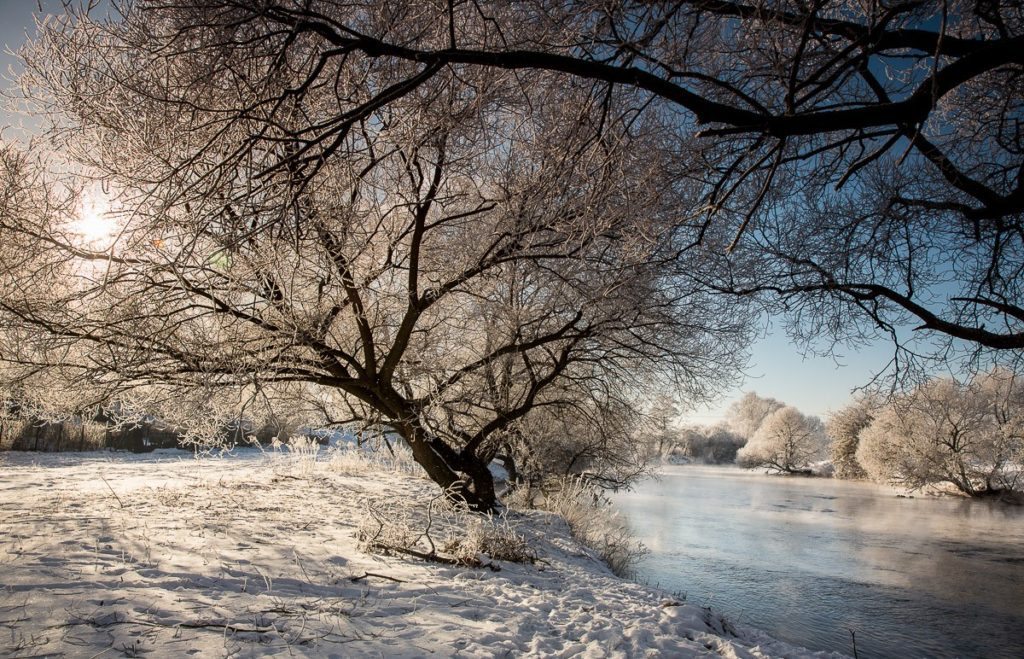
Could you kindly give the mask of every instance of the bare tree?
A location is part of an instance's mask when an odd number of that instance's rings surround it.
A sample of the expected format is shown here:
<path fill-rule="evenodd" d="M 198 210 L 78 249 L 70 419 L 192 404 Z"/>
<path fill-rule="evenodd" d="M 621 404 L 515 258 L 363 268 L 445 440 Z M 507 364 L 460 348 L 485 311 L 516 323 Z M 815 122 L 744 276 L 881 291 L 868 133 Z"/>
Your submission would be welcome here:
<path fill-rule="evenodd" d="M 624 88 L 636 91 L 641 114 L 671 116 L 664 148 L 674 156 L 673 172 L 693 187 L 693 203 L 677 210 L 675 224 L 693 229 L 695 243 L 708 243 L 707 230 L 730 233 L 731 253 L 708 280 L 725 292 L 761 297 L 773 311 L 790 311 L 796 334 L 852 340 L 883 333 L 905 345 L 901 329 L 909 324 L 928 338 L 897 354 L 897 359 L 913 359 L 916 351 L 948 357 L 965 343 L 971 353 L 987 349 L 1015 365 L 1024 346 L 1021 257 L 1024 196 L 1021 105 L 1024 64 L 1024 12 L 1018 2 L 856 2 L 844 0 L 810 2 L 687 0 L 680 2 L 407 2 L 343 3 L 332 1 L 273 0 L 255 5 L 241 0 L 170 2 L 140 2 L 154 16 L 178 15 L 179 22 L 151 35 L 159 42 L 186 20 L 195 30 L 180 30 L 181 44 L 198 34 L 216 35 L 225 50 L 249 45 L 238 26 L 259 26 L 267 52 L 296 54 L 313 48 L 319 70 L 344 70 L 339 80 L 359 80 L 364 71 L 387 69 L 391 73 L 381 85 L 348 86 L 324 132 L 336 136 L 367 116 L 455 70 L 491 68 L 527 78 L 547 74 L 589 83 L 612 104 Z M 319 140 L 305 139 L 294 160 L 315 163 Z"/>
<path fill-rule="evenodd" d="M 674 221 L 677 208 L 690 200 L 663 157 L 669 118 L 645 112 L 643 94 L 609 94 L 600 84 L 445 64 L 429 66 L 349 56 L 320 31 L 283 24 L 273 4 L 255 14 L 246 3 L 140 3 L 111 23 L 80 17 L 45 25 L 38 43 L 26 51 L 25 97 L 52 116 L 51 142 L 72 160 L 68 168 L 101 182 L 102 190 L 72 194 L 74 207 L 102 199 L 115 223 L 104 237 L 69 230 L 69 213 L 42 213 L 31 223 L 16 213 L 2 222 L 0 241 L 29 241 L 46 266 L 35 271 L 6 263 L 1 303 L 9 346 L 25 335 L 36 337 L 37 353 L 3 352 L 15 365 L 57 369 L 71 383 L 102 383 L 207 436 L 223 423 L 225 410 L 238 418 L 295 401 L 338 422 L 351 420 L 384 426 L 404 439 L 428 475 L 444 489 L 484 510 L 496 502 L 489 464 L 516 430 L 532 453 L 550 448 L 550 433 L 524 434 L 537 409 L 605 416 L 613 390 L 629 403 L 657 383 L 699 400 L 725 384 L 742 360 L 750 318 L 746 310 L 701 288 L 690 274 L 702 270 L 702 253 L 682 249 L 697 237 Z M 375 6 L 359 13 L 366 26 L 383 19 L 397 30 L 433 30 L 446 39 L 445 27 L 415 21 L 411 7 L 392 19 Z"/>
<path fill-rule="evenodd" d="M 810 474 L 810 464 L 824 456 L 827 442 L 821 421 L 816 417 L 803 415 L 795 407 L 787 406 L 772 412 L 764 421 L 745 446 L 738 451 L 737 461 L 741 466 L 749 468 L 764 467 L 786 474 Z"/>

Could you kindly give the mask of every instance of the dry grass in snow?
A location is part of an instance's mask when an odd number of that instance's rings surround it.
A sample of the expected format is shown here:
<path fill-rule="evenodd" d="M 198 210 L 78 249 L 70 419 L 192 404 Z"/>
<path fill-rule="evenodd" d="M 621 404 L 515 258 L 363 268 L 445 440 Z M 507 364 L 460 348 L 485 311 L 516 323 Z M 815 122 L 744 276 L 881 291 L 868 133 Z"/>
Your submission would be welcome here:
<path fill-rule="evenodd" d="M 0 454 L 0 655 L 17 657 L 228 656 L 400 657 L 583 656 L 589 657 L 816 656 L 749 631 L 734 632 L 704 609 L 672 601 L 662 592 L 619 579 L 570 537 L 565 521 L 549 513 L 515 513 L 490 521 L 444 506 L 429 508 L 436 495 L 433 484 L 353 454 L 280 453 L 196 459 L 181 451 L 141 456 L 118 454 Z M 366 540 L 384 522 L 422 536 L 403 541 L 454 559 L 450 565 L 431 563 L 407 554 L 381 551 Z M 524 563 L 502 561 L 498 546 L 526 552 Z"/>

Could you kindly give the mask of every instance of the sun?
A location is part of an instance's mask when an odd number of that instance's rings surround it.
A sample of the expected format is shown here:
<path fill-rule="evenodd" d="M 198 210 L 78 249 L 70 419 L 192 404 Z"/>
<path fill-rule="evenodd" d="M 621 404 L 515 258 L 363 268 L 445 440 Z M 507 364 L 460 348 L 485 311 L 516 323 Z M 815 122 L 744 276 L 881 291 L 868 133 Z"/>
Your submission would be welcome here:
<path fill-rule="evenodd" d="M 111 210 L 110 202 L 101 190 L 90 190 L 83 193 L 78 205 L 75 217 L 70 226 L 72 232 L 90 247 L 108 247 L 115 236 L 116 226 Z"/>

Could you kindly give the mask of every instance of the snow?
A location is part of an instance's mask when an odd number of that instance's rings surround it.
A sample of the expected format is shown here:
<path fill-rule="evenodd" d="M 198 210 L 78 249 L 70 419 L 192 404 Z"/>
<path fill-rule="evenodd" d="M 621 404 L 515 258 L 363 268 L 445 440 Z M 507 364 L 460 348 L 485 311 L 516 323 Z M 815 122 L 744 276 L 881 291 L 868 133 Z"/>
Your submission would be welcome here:
<path fill-rule="evenodd" d="M 152 656 L 475 657 L 527 656 L 540 657 L 813 657 L 838 656 L 797 649 L 750 629 L 736 629 L 704 608 L 679 602 L 659 590 L 617 578 L 586 549 L 572 539 L 563 520 L 547 512 L 509 513 L 509 518 L 538 559 L 532 563 L 496 562 L 501 571 L 432 564 L 415 558 L 373 555 L 361 549 L 356 535 L 369 501 L 380 507 L 435 498 L 435 487 L 416 475 L 354 460 L 249 451 L 237 456 L 195 458 L 184 451 L 164 451 L 142 456 L 122 454 L 0 454 L 0 656 Z"/>

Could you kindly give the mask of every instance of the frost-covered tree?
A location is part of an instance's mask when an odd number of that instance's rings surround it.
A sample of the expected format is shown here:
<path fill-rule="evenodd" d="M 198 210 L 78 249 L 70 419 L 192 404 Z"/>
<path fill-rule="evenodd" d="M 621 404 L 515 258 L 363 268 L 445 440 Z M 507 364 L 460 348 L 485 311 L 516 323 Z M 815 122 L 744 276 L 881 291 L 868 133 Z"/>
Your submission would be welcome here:
<path fill-rule="evenodd" d="M 804 415 L 792 406 L 787 406 L 770 413 L 744 447 L 740 449 L 737 455 L 737 463 L 746 468 L 764 467 L 785 474 L 809 473 L 810 464 L 822 458 L 826 452 L 827 442 L 822 422 L 817 417 Z"/>
<path fill-rule="evenodd" d="M 784 403 L 773 398 L 760 396 L 755 392 L 745 392 L 742 397 L 731 404 L 726 414 L 728 426 L 736 434 L 748 440 L 753 437 L 762 424 L 772 413 L 785 407 Z"/>
<path fill-rule="evenodd" d="M 935 378 L 888 405 L 862 433 L 856 458 L 872 479 L 917 489 L 932 485 L 947 485 L 968 496 L 986 496 L 1019 487 L 1019 467 L 1024 431 L 1020 411 L 1021 387 L 1012 377 L 1002 372 L 995 372 L 964 386 L 949 378 Z"/>
<path fill-rule="evenodd" d="M 494 483 L 487 464 L 506 446 L 516 446 L 521 456 L 556 455 L 559 469 L 594 442 L 593 425 L 572 423 L 584 436 L 538 431 L 541 411 L 599 420 L 658 385 L 698 400 L 724 385 L 742 360 L 750 318 L 744 307 L 714 295 L 693 278 L 708 255 L 694 244 L 728 242 L 724 233 L 678 222 L 678 210 L 693 201 L 668 150 L 675 116 L 644 111 L 645 93 L 544 74 L 524 78 L 504 70 L 377 59 L 339 49 L 331 30 L 292 24 L 284 5 L 204 2 L 126 4 L 116 21 L 56 20 L 42 26 L 39 41 L 26 51 L 25 99 L 52 119 L 48 142 L 68 159 L 61 168 L 99 182 L 73 200 L 80 220 L 88 206 L 107 205 L 107 228 L 77 226 L 67 212 L 4 215 L 0 244 L 30 245 L 40 264 L 3 263 L 4 356 L 26 370 L 58 370 L 69 388 L 98 384 L 202 436 L 216 433 L 224 418 L 257 417 L 261 408 L 318 411 L 320 421 L 354 421 L 388 429 L 408 443 L 415 459 L 438 485 L 480 509 L 495 505 Z M 411 4 L 393 16 L 370 6 L 355 11 L 366 29 L 385 24 L 440 44 L 451 37 L 448 23 L 413 21 Z M 606 447 L 632 446 L 617 424 L 602 425 L 617 437 L 586 453 L 589 463 L 618 456 Z M 491 28 L 485 20 L 458 28 L 462 37 Z M 314 21 L 349 11 L 338 4 Z"/>
<path fill-rule="evenodd" d="M 637 117 L 671 116 L 660 147 L 669 153 L 677 184 L 692 184 L 692 201 L 676 211 L 676 224 L 709 232 L 725 231 L 733 248 L 706 282 L 736 295 L 760 297 L 772 310 L 791 314 L 793 333 L 805 340 L 825 334 L 840 340 L 895 332 L 904 325 L 930 339 L 918 346 L 945 358 L 963 342 L 1018 367 L 1024 342 L 1024 268 L 1021 264 L 1024 209 L 1022 127 L 1024 8 L 1014 0 L 975 2 L 779 2 L 775 0 L 612 2 L 601 0 L 444 2 L 301 0 L 184 0 L 172 3 L 153 0 L 138 4 L 158 15 L 172 8 L 197 28 L 170 46 L 186 50 L 197 35 L 211 36 L 242 65 L 251 46 L 236 27 L 257 25 L 268 37 L 260 47 L 284 67 L 313 41 L 323 44 L 313 55 L 325 71 L 340 70 L 337 117 L 360 118 L 425 89 L 453 71 L 472 76 L 482 69 L 514 72 L 524 81 L 546 78 L 589 84 L 612 105 L 623 87 L 635 90 Z M 390 71 L 380 85 L 358 85 L 363 71 Z M 344 121 L 320 124 L 324 134 L 335 135 L 349 125 Z M 916 354 L 903 350 L 898 365 Z M 278 57 L 287 39 L 289 57 Z"/>
<path fill-rule="evenodd" d="M 542 405 L 529 414 L 507 432 L 502 459 L 507 468 L 511 464 L 514 470 L 510 474 L 514 485 L 525 485 L 529 488 L 542 486 L 570 475 L 596 487 L 616 488 L 625 486 L 648 468 L 649 455 L 647 443 L 638 436 L 638 428 L 643 422 L 642 416 L 635 406 L 620 399 L 612 398 L 601 401 L 592 400 L 585 403 Z"/>
<path fill-rule="evenodd" d="M 1003 368 L 995 368 L 988 372 L 981 374 L 976 378 L 975 385 L 989 409 L 992 421 L 995 427 L 989 449 L 982 458 L 994 466 L 988 478 L 985 485 L 991 490 L 1003 490 L 1024 493 L 1024 425 L 1024 384 L 1017 375 Z"/>
<path fill-rule="evenodd" d="M 678 441 L 679 431 L 675 424 L 678 420 L 679 410 L 677 403 L 671 396 L 660 394 L 654 398 L 646 412 L 644 422 L 644 430 L 645 438 L 655 458 L 660 459 L 665 456 L 667 450 Z"/>
<path fill-rule="evenodd" d="M 864 478 L 866 474 L 856 459 L 856 455 L 861 433 L 874 419 L 874 413 L 881 406 L 872 396 L 861 395 L 839 410 L 830 414 L 826 422 L 826 433 L 830 442 L 830 451 L 836 477 L 852 479 Z"/>

